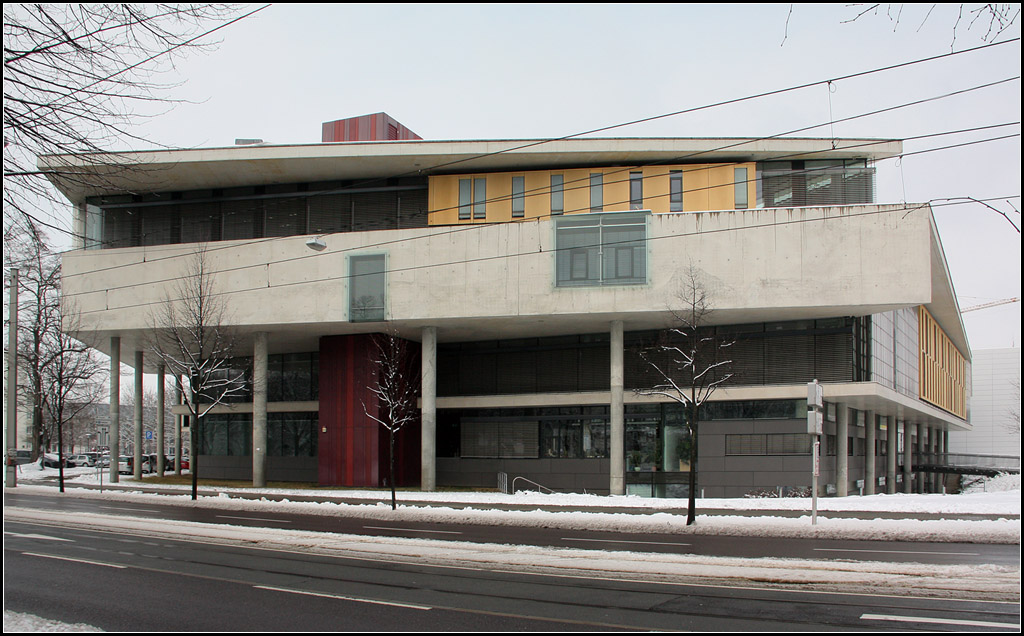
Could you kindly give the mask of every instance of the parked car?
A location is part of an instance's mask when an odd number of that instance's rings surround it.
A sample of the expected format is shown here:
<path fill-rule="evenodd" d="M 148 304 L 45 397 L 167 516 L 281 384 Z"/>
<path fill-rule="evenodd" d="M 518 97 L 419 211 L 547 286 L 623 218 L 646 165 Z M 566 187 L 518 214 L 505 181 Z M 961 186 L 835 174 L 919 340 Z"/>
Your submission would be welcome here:
<path fill-rule="evenodd" d="M 19 465 L 31 463 L 31 451 L 23 449 L 17 449 L 15 452 L 15 463 Z"/>
<path fill-rule="evenodd" d="M 102 468 L 109 468 L 111 459 L 109 455 L 104 454 L 99 456 L 96 460 L 96 465 Z"/>
<path fill-rule="evenodd" d="M 58 455 L 54 454 L 44 453 L 40 459 L 40 465 L 44 468 L 60 468 L 60 459 Z M 68 463 L 67 458 L 64 458 L 64 466 L 67 467 Z"/>
<path fill-rule="evenodd" d="M 125 455 L 121 455 L 118 459 L 118 474 L 133 474 L 132 463 L 133 457 Z"/>
<path fill-rule="evenodd" d="M 90 458 L 88 454 L 77 454 L 68 458 L 68 467 L 87 467 L 95 465 L 95 461 Z"/>

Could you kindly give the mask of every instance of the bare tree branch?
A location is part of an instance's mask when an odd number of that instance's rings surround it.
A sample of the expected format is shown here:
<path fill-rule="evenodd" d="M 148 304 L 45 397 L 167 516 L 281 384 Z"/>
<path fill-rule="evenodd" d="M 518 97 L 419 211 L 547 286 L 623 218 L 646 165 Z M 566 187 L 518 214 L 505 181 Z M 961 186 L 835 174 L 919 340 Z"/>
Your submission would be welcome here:
<path fill-rule="evenodd" d="M 650 370 L 653 379 L 650 387 L 635 390 L 637 394 L 664 397 L 677 403 L 683 408 L 690 437 L 689 450 L 689 492 L 687 526 L 695 523 L 695 497 L 697 486 L 698 456 L 698 432 L 701 405 L 708 401 L 716 390 L 732 378 L 731 361 L 726 354 L 733 343 L 722 339 L 708 326 L 713 311 L 709 293 L 700 271 L 693 264 L 682 275 L 672 310 L 673 326 L 661 332 L 658 342 L 642 348 L 638 353 Z"/>
<path fill-rule="evenodd" d="M 192 498 L 197 499 L 198 451 L 204 417 L 215 407 L 244 392 L 246 387 L 244 373 L 232 368 L 234 353 L 233 333 L 227 327 L 226 307 L 222 296 L 216 295 L 212 270 L 207 257 L 205 246 L 201 246 L 186 263 L 183 274 L 168 297 L 152 316 L 153 327 L 151 348 L 180 388 L 191 419 L 190 432 L 193 450 L 190 467 L 192 478 Z"/>
<path fill-rule="evenodd" d="M 67 206 L 46 178 L 47 171 L 35 169 L 39 156 L 107 152 L 121 145 L 146 141 L 135 131 L 139 120 L 157 115 L 177 102 L 165 93 L 176 85 L 156 81 L 157 76 L 187 54 L 213 45 L 199 39 L 226 24 L 237 8 L 220 4 L 70 4 L 60 5 L 4 3 L 4 197 L 5 225 L 13 216 L 41 221 L 45 217 L 69 234 L 73 230 L 54 212 Z M 116 158 L 111 160 L 111 169 L 118 169 Z"/>
<path fill-rule="evenodd" d="M 376 404 L 363 404 L 364 413 L 372 420 L 384 427 L 389 433 L 389 475 L 393 510 L 397 508 L 396 498 L 394 441 L 396 435 L 402 428 L 418 419 L 417 403 L 420 377 L 415 368 L 414 357 L 409 341 L 399 337 L 395 331 L 389 329 L 384 333 L 374 335 L 372 339 L 374 349 L 372 362 L 376 367 L 376 380 L 366 388 L 376 397 Z"/>

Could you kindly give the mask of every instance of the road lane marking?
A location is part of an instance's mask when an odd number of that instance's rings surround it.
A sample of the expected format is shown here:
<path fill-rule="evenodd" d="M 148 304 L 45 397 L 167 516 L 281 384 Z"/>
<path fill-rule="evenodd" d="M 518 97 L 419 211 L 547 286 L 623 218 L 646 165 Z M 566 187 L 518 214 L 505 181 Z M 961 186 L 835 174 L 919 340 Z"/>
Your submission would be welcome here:
<path fill-rule="evenodd" d="M 860 618 L 863 620 L 876 620 L 885 621 L 929 623 L 979 627 L 1004 628 L 1020 628 L 1020 623 L 1000 623 L 996 622 L 928 617 L 902 616 L 892 615 L 863 614 Z"/>
<path fill-rule="evenodd" d="M 26 534 L 4 531 L 4 535 L 22 538 L 40 539 L 57 541 L 74 542 L 74 540 L 70 539 L 39 534 Z"/>
<path fill-rule="evenodd" d="M 814 551 L 839 552 L 868 553 L 895 554 L 912 554 L 943 555 L 970 556 L 979 556 L 981 553 L 959 552 L 929 551 L 914 551 L 892 550 L 878 550 L 856 549 L 840 549 L 814 548 Z"/>
<path fill-rule="evenodd" d="M 692 544 L 686 543 L 668 542 L 646 541 L 618 540 L 585 538 L 563 537 L 560 540 L 569 541 L 591 542 L 608 543 L 634 544 L 639 545 L 655 545 L 678 546 L 689 546 Z"/>
<path fill-rule="evenodd" d="M 459 535 L 463 534 L 462 532 L 454 531 L 428 530 L 391 527 L 363 526 L 364 529 L 377 530 L 386 530 L 404 532 L 429 533 L 442 534 L 455 534 Z"/>
<path fill-rule="evenodd" d="M 98 508 L 108 510 L 118 510 L 134 512 L 143 512 L 158 513 L 162 511 L 160 510 L 139 508 L 120 507 L 105 505 L 100 505 L 96 507 Z"/>
<path fill-rule="evenodd" d="M 242 516 L 220 515 L 216 515 L 216 518 L 222 518 L 268 522 L 277 523 L 292 523 L 292 521 L 286 520 L 273 519 L 265 518 L 261 518 Z"/>
<path fill-rule="evenodd" d="M 326 593 L 319 593 L 301 590 L 292 589 L 269 586 L 254 586 L 254 588 L 259 589 L 305 595 L 335 599 L 356 602 L 383 605 L 422 610 L 429 610 L 433 607 L 407 603 L 386 601 L 345 596 Z"/>
<path fill-rule="evenodd" d="M 114 564 L 89 560 L 36 553 L 26 552 L 21 553 L 26 556 L 34 556 L 44 558 L 87 564 L 114 568 L 119 569 L 128 569 L 128 566 Z"/>

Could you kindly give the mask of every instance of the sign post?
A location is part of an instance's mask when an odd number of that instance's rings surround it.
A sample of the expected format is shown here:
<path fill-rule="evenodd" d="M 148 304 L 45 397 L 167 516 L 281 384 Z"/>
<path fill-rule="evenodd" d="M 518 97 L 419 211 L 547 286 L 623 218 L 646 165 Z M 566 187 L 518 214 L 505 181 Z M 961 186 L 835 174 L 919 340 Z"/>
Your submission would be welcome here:
<path fill-rule="evenodd" d="M 808 434 L 813 435 L 812 454 L 812 504 L 811 519 L 812 525 L 816 525 L 817 511 L 818 483 L 820 472 L 820 439 L 823 429 L 823 388 L 816 379 L 808 384 L 807 414 Z"/>

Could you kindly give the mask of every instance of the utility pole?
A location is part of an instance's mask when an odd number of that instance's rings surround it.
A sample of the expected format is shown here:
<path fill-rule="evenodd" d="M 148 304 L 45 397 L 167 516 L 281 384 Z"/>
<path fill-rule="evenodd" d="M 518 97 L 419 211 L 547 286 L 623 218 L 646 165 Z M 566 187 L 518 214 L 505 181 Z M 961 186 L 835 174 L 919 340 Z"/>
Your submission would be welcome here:
<path fill-rule="evenodd" d="M 17 443 L 16 432 L 17 406 L 17 342 L 18 320 L 18 268 L 11 268 L 9 312 L 9 343 L 7 360 L 8 364 L 7 377 L 7 429 L 6 440 L 7 444 L 6 475 L 5 483 L 6 487 L 16 487 L 16 447 Z"/>

